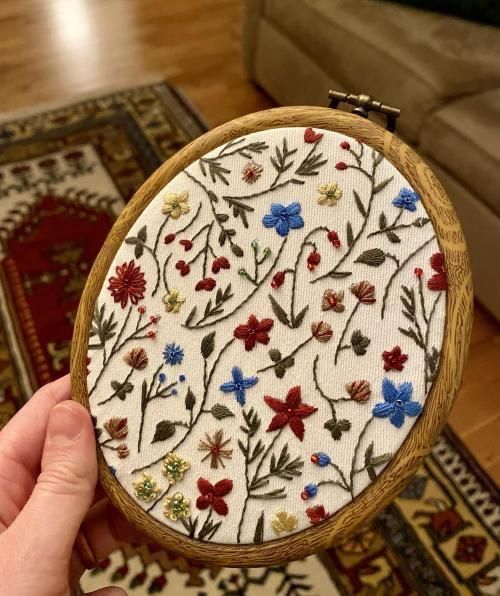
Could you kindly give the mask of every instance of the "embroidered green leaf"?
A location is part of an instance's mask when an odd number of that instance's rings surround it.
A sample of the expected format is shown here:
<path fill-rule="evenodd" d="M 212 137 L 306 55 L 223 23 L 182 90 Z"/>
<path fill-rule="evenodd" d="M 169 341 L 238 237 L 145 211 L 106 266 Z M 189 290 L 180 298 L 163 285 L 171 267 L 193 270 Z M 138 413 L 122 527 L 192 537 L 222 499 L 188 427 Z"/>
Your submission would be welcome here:
<path fill-rule="evenodd" d="M 265 448 L 265 446 L 260 439 L 259 439 L 253 450 L 251 455 L 248 461 L 249 464 L 253 463 L 257 458 L 263 452 Z"/>
<path fill-rule="evenodd" d="M 352 226 L 350 222 L 348 221 L 346 225 L 346 236 L 348 247 L 352 246 L 354 240 Z"/>
<path fill-rule="evenodd" d="M 379 229 L 382 230 L 386 228 L 387 226 L 387 220 L 384 212 L 381 212 L 379 216 Z"/>
<path fill-rule="evenodd" d="M 125 244 L 134 245 L 140 242 L 140 240 L 136 237 L 127 237 L 125 240 Z"/>
<path fill-rule="evenodd" d="M 403 329 L 405 328 L 398 327 L 399 331 L 404 335 L 414 340 L 418 347 L 425 349 L 424 343 L 422 341 L 413 328 Z"/>
<path fill-rule="evenodd" d="M 388 453 L 381 455 L 372 457 L 370 461 L 373 466 L 377 466 L 382 465 L 386 463 L 392 459 L 393 455 L 392 453 Z"/>
<path fill-rule="evenodd" d="M 140 241 L 144 243 L 147 241 L 147 230 L 146 226 L 144 226 L 138 231 L 137 236 Z"/>
<path fill-rule="evenodd" d="M 372 482 L 376 479 L 376 473 L 373 465 L 371 461 L 372 456 L 374 447 L 374 443 L 372 441 L 365 452 L 365 456 L 364 458 L 366 470 L 369 477 Z"/>
<path fill-rule="evenodd" d="M 202 173 L 206 178 L 207 174 L 206 168 L 208 168 L 208 172 L 210 176 L 213 183 L 217 182 L 217 179 L 221 180 L 224 184 L 229 185 L 229 183 L 225 175 L 231 172 L 229 169 L 223 167 L 216 158 L 200 158 L 199 162 Z"/>
<path fill-rule="evenodd" d="M 194 306 L 186 319 L 184 324 L 187 326 L 191 323 L 194 318 L 196 314 L 197 308 L 198 307 Z"/>
<path fill-rule="evenodd" d="M 383 157 L 382 153 L 381 153 L 374 151 L 372 153 L 373 160 L 373 164 L 375 167 L 379 165 L 381 162 L 383 158 Z"/>
<path fill-rule="evenodd" d="M 292 328 L 296 328 L 300 327 L 307 312 L 309 307 L 309 305 L 308 305 L 302 309 L 296 316 L 293 320 L 291 324 Z"/>
<path fill-rule="evenodd" d="M 285 374 L 287 369 L 293 367 L 295 363 L 295 359 L 291 357 L 287 357 L 276 365 L 275 368 L 275 373 L 278 378 L 283 378 Z"/>
<path fill-rule="evenodd" d="M 330 431 L 331 436 L 335 440 L 340 440 L 343 432 L 348 432 L 351 428 L 351 424 L 349 420 L 345 419 L 337 420 L 333 418 L 324 422 L 324 428 Z"/>
<path fill-rule="evenodd" d="M 323 152 L 318 154 L 314 154 L 306 158 L 301 162 L 299 166 L 295 171 L 296 174 L 302 176 L 311 176 L 318 175 L 320 167 L 327 163 L 327 159 L 322 160 Z"/>
<path fill-rule="evenodd" d="M 392 243 L 400 243 L 401 241 L 400 237 L 393 231 L 392 230 L 388 230 L 387 232 L 386 230 L 386 236 L 388 240 Z"/>
<path fill-rule="evenodd" d="M 363 252 L 359 256 L 354 262 L 357 263 L 362 263 L 373 267 L 377 267 L 381 265 L 385 262 L 386 255 L 381 249 L 377 248 L 373 248 Z"/>
<path fill-rule="evenodd" d="M 334 271 L 329 274 L 329 277 L 335 278 L 339 279 L 347 277 L 353 274 L 351 273 L 353 272 L 344 272 Z"/>
<path fill-rule="evenodd" d="M 228 221 L 229 217 L 227 214 L 221 213 L 217 213 L 216 216 L 217 221 L 221 223 Z"/>
<path fill-rule="evenodd" d="M 253 541 L 255 544 L 259 544 L 263 542 L 264 526 L 264 511 L 262 510 L 257 522 L 254 533 Z"/>
<path fill-rule="evenodd" d="M 365 354 L 369 345 L 371 341 L 368 337 L 364 336 L 360 330 L 355 330 L 351 336 L 351 345 L 353 350 L 356 355 L 361 356 Z"/>
<path fill-rule="evenodd" d="M 208 189 L 207 194 L 211 202 L 216 203 L 218 202 L 218 198 L 216 194 L 213 191 L 209 190 Z"/>
<path fill-rule="evenodd" d="M 196 403 L 196 398 L 191 388 L 189 386 L 188 388 L 185 399 L 185 406 L 186 410 L 191 411 L 194 407 Z"/>
<path fill-rule="evenodd" d="M 212 302 L 210 298 L 206 305 L 204 312 L 204 316 L 205 318 L 208 317 L 211 311 L 212 306 Z"/>
<path fill-rule="evenodd" d="M 272 361 L 274 362 L 278 362 L 280 361 L 282 357 L 281 352 L 277 349 L 273 349 L 269 350 L 269 355 Z"/>
<path fill-rule="evenodd" d="M 234 416 L 233 412 L 228 408 L 224 405 L 220 404 L 214 404 L 210 410 L 212 414 L 217 420 L 221 420 L 225 418 Z"/>
<path fill-rule="evenodd" d="M 356 190 L 353 190 L 353 192 L 355 200 L 356 205 L 362 216 L 365 217 L 366 215 L 366 210 L 363 204 L 359 195 Z"/>
<path fill-rule="evenodd" d="M 221 247 L 224 246 L 227 236 L 226 231 L 223 229 L 221 229 L 218 239 L 219 244 Z"/>
<path fill-rule="evenodd" d="M 243 409 L 243 416 L 247 426 L 246 431 L 251 437 L 259 430 L 261 422 L 257 414 L 252 407 L 248 412 Z"/>
<path fill-rule="evenodd" d="M 216 294 L 216 304 L 219 304 L 221 302 L 222 298 L 222 289 L 220 288 L 218 288 Z"/>
<path fill-rule="evenodd" d="M 242 439 L 238 439 L 237 443 L 240 450 L 245 457 L 246 458 L 248 454 L 248 451 L 245 445 L 241 440 Z"/>
<path fill-rule="evenodd" d="M 238 257 L 242 257 L 244 256 L 244 252 L 242 248 L 238 245 L 234 243 L 232 243 L 231 246 L 231 250 L 234 255 Z"/>
<path fill-rule="evenodd" d="M 286 494 L 284 486 L 280 488 L 263 494 L 253 494 L 251 495 L 253 499 L 259 499 L 266 500 L 286 498 Z"/>
<path fill-rule="evenodd" d="M 415 227 L 422 227 L 431 221 L 429 220 L 431 219 L 427 218 L 419 217 L 414 221 L 412 225 Z"/>
<path fill-rule="evenodd" d="M 208 359 L 213 351 L 215 346 L 215 330 L 205 336 L 202 340 L 201 345 L 201 353 L 204 359 Z"/>
<path fill-rule="evenodd" d="M 154 436 L 152 442 L 153 443 L 166 440 L 171 437 L 175 434 L 175 425 L 169 420 L 162 420 L 157 424 Z"/>
<path fill-rule="evenodd" d="M 148 399 L 147 390 L 147 381 L 144 379 L 142 383 L 141 392 L 141 408 L 142 412 L 144 412 L 146 408 Z"/>
<path fill-rule="evenodd" d="M 139 259 L 143 254 L 144 250 L 144 246 L 142 243 L 138 243 L 135 245 L 134 254 L 136 259 Z"/>
<path fill-rule="evenodd" d="M 279 304 L 272 295 L 269 294 L 268 296 L 271 303 L 272 309 L 275 315 L 281 323 L 289 327 L 290 327 L 290 322 L 287 314 L 283 308 Z"/>
<path fill-rule="evenodd" d="M 123 383 L 113 380 L 111 382 L 111 386 L 115 393 L 118 398 L 122 401 L 126 399 L 127 394 L 132 392 L 134 388 L 133 384 L 129 382 Z"/>
<path fill-rule="evenodd" d="M 374 195 L 378 193 L 384 189 L 393 179 L 393 177 L 391 177 L 381 182 L 377 185 L 374 187 L 373 192 Z"/>

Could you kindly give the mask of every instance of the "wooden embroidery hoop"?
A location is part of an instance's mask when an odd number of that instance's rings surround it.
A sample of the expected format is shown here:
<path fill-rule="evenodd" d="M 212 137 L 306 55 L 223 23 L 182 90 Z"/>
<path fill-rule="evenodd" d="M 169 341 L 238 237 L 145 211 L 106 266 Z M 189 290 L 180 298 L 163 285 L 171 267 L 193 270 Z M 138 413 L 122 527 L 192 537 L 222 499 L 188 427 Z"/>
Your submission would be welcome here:
<path fill-rule="evenodd" d="M 473 304 L 471 274 L 465 241 L 459 221 L 443 188 L 430 169 L 413 150 L 391 133 L 370 121 L 352 114 L 321 107 L 300 106 L 278 108 L 255 113 L 230 121 L 201 136 L 182 149 L 159 168 L 139 189 L 116 221 L 93 266 L 81 299 L 77 315 L 71 353 L 72 397 L 90 410 L 87 389 L 86 361 L 89 332 L 96 301 L 112 261 L 132 225 L 160 190 L 186 167 L 213 149 L 238 137 L 259 131 L 280 127 L 310 127 L 331 130 L 356 138 L 384 155 L 407 179 L 420 196 L 434 227 L 441 250 L 444 254 L 449 280 L 446 308 L 446 320 L 439 371 L 427 398 L 423 412 L 392 461 L 364 491 L 325 522 L 289 536 L 260 544 L 220 544 L 197 541 L 173 530 L 147 514 L 121 486 L 110 471 L 101 450 L 97 450 L 100 481 L 112 503 L 121 510 L 131 523 L 160 545 L 190 558 L 226 566 L 247 567 L 279 564 L 307 556 L 345 538 L 371 519 L 398 494 L 414 473 L 422 460 L 430 451 L 444 426 L 460 385 L 471 332 Z"/>

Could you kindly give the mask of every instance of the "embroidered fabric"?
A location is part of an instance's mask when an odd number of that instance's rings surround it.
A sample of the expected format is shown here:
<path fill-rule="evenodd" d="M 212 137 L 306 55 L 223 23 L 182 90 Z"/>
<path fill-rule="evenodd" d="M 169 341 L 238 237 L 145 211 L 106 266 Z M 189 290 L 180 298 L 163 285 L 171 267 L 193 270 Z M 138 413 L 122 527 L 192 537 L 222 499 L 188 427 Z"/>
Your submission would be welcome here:
<path fill-rule="evenodd" d="M 88 390 L 99 444 L 117 480 L 149 514 L 175 530 L 199 540 L 226 543 L 256 543 L 272 540 L 322 522 L 357 496 L 378 475 L 397 452 L 423 408 L 438 369 L 445 317 L 447 274 L 436 236 L 420 198 L 394 166 L 371 148 L 335 132 L 293 126 L 255 133 L 226 143 L 190 165 L 159 192 L 132 227 L 114 259 L 96 304 L 89 343 Z"/>

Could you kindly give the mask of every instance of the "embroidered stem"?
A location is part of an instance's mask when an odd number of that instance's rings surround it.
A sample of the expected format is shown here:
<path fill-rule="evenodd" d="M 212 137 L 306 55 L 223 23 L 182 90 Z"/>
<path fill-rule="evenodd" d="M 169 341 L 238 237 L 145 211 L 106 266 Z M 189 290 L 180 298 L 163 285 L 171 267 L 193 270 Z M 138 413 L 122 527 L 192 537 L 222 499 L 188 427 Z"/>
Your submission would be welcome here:
<path fill-rule="evenodd" d="M 107 398 L 97 404 L 98 405 L 102 405 L 108 402 L 112 399 L 117 396 L 123 386 L 124 385 L 128 382 L 132 375 L 135 369 L 131 368 L 124 380 L 120 385 L 120 387 L 116 390 Z"/>
<path fill-rule="evenodd" d="M 170 260 L 172 256 L 172 253 L 170 253 L 165 260 L 163 267 L 163 281 L 165 289 L 165 290 L 168 294 L 170 291 L 167 279 L 167 267 Z"/>
<path fill-rule="evenodd" d="M 428 373 L 429 365 L 429 337 L 432 320 L 434 316 L 436 309 L 438 303 L 440 299 L 443 292 L 439 292 L 432 305 L 427 322 L 424 344 L 425 372 L 424 370 L 425 386 L 427 392 L 429 382 L 430 384 L 433 380 Z"/>
<path fill-rule="evenodd" d="M 305 182 L 292 179 L 276 185 L 257 192 L 242 196 L 222 195 L 222 199 L 227 202 L 231 206 L 238 201 L 250 200 L 267 194 L 270 192 L 278 190 L 283 188 L 292 182 L 302 184 Z"/>
<path fill-rule="evenodd" d="M 311 341 L 315 337 L 312 335 L 309 337 L 295 348 L 292 352 L 277 362 L 274 363 L 263 368 L 258 370 L 257 373 L 261 373 L 273 368 L 281 364 L 286 360 L 291 358 L 301 349 Z"/>
<path fill-rule="evenodd" d="M 317 369 L 319 358 L 319 353 L 315 358 L 313 364 L 313 379 L 316 389 L 322 398 L 328 403 L 331 410 L 333 422 L 336 423 L 337 421 L 337 417 L 336 413 L 335 404 L 339 402 L 344 402 L 351 401 L 351 398 L 345 398 L 345 397 L 334 399 L 327 396 L 321 387 L 318 378 Z"/>
<path fill-rule="evenodd" d="M 260 460 L 257 466 L 254 474 L 250 483 L 251 485 L 255 483 L 258 479 L 258 474 L 264 462 L 269 454 L 273 448 L 276 442 L 282 433 L 283 427 L 278 430 L 278 431 L 274 436 L 271 442 L 265 451 Z"/>
<path fill-rule="evenodd" d="M 354 499 L 354 488 L 353 486 L 354 482 L 355 470 L 356 470 L 355 466 L 360 446 L 369 426 L 374 419 L 372 416 L 366 423 L 361 432 L 358 438 L 354 451 L 353 457 L 351 463 L 350 479 L 349 486 L 349 490 L 353 499 Z"/>
<path fill-rule="evenodd" d="M 155 507 L 163 498 L 167 496 L 172 485 L 170 484 L 169 484 L 166 490 L 154 501 L 152 505 L 149 506 L 146 510 L 147 513 L 150 513 Z"/>
<path fill-rule="evenodd" d="M 383 319 L 385 313 L 387 298 L 391 287 L 396 277 L 410 260 L 415 256 L 422 250 L 431 242 L 435 239 L 435 234 L 426 241 L 411 253 L 397 268 L 393 273 L 390 278 L 385 288 L 382 303 L 381 315 L 381 319 Z"/>
<path fill-rule="evenodd" d="M 145 244 L 143 244 L 144 249 L 151 254 L 152 258 L 153 258 L 156 268 L 156 280 L 154 288 L 151 295 L 154 296 L 158 290 L 161 276 L 160 268 L 160 264 L 157 256 L 155 252 L 155 251 Z"/>
<path fill-rule="evenodd" d="M 169 219 L 169 216 L 167 215 L 162 223 L 159 228 L 156 236 L 153 249 L 153 253 L 156 259 L 159 241 L 162 233 Z"/>
<path fill-rule="evenodd" d="M 245 459 L 245 478 L 246 494 L 238 526 L 237 535 L 237 542 L 240 543 L 241 533 L 250 495 L 249 467 L 249 460 L 250 448 L 251 436 L 249 431 L 247 434 L 246 448 Z"/>
<path fill-rule="evenodd" d="M 425 302 L 423 292 L 423 286 L 421 277 L 418 277 L 418 285 L 420 302 L 422 311 L 422 315 L 425 323 L 428 324 L 428 320 L 426 312 Z"/>
<path fill-rule="evenodd" d="M 354 307 L 345 325 L 343 330 L 335 352 L 334 363 L 336 366 L 340 350 L 346 346 L 342 346 L 342 342 L 344 338 L 348 328 L 360 304 L 359 300 Z"/>

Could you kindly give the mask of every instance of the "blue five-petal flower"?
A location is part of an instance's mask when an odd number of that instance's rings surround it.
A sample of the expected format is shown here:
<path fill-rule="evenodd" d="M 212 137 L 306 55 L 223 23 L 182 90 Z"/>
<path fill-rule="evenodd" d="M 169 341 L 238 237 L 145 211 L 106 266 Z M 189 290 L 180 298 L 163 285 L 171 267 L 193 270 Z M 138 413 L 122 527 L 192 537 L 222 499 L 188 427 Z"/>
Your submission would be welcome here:
<path fill-rule="evenodd" d="M 396 198 L 392 202 L 393 205 L 400 208 L 413 212 L 417 210 L 416 204 L 420 199 L 419 193 L 407 188 L 402 188 Z"/>
<path fill-rule="evenodd" d="M 416 417 L 422 412 L 422 406 L 417 402 L 411 400 L 413 389 L 411 382 L 404 382 L 397 387 L 393 382 L 384 377 L 382 384 L 382 392 L 385 402 L 376 404 L 372 412 L 374 416 L 383 418 L 388 417 L 391 423 L 398 428 L 402 426 L 406 416 Z"/>
<path fill-rule="evenodd" d="M 301 215 L 301 205 L 297 202 L 293 202 L 286 206 L 279 203 L 272 203 L 270 209 L 270 214 L 266 214 L 263 218 L 262 223 L 267 228 L 275 228 L 277 233 L 283 237 L 287 236 L 290 229 L 296 229 L 304 227 L 304 221 Z"/>
<path fill-rule="evenodd" d="M 219 386 L 222 392 L 229 393 L 235 392 L 237 402 L 243 407 L 245 404 L 245 394 L 247 389 L 255 385 L 258 381 L 258 377 L 254 376 L 252 377 L 244 378 L 242 371 L 238 366 L 233 367 L 231 372 L 232 376 L 232 381 L 226 382 Z"/>

